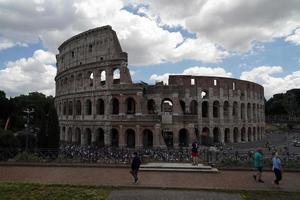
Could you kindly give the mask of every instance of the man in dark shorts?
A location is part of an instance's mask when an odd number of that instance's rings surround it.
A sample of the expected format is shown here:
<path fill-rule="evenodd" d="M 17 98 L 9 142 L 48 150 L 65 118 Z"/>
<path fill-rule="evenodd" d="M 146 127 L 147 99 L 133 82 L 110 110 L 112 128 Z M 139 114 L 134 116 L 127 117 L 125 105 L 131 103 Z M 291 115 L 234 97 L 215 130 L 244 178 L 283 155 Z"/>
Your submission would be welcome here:
<path fill-rule="evenodd" d="M 192 155 L 193 165 L 198 165 L 198 145 L 197 141 L 194 141 L 192 144 Z"/>
<path fill-rule="evenodd" d="M 258 148 L 255 154 L 254 159 L 254 165 L 257 171 L 257 173 L 252 177 L 256 180 L 255 181 L 261 182 L 259 183 L 263 183 L 265 182 L 261 179 L 262 175 L 263 162 L 263 158 L 262 149 L 260 148 Z"/>
<path fill-rule="evenodd" d="M 133 156 L 133 157 L 131 165 L 131 169 L 130 173 L 131 173 L 134 179 L 134 183 L 137 184 L 138 182 L 138 172 L 141 162 L 141 161 L 136 151 L 135 153 L 134 151 Z"/>

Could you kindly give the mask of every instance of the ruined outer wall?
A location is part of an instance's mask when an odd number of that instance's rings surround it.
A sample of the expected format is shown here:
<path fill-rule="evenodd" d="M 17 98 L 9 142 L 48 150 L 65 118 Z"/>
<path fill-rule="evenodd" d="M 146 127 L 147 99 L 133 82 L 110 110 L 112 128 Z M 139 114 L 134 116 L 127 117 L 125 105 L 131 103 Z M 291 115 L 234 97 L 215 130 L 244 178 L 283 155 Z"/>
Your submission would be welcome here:
<path fill-rule="evenodd" d="M 169 85 L 133 84 L 127 66 L 127 53 L 123 52 L 116 35 L 109 25 L 87 31 L 71 38 L 63 43 L 59 48 L 57 59 L 58 72 L 56 78 L 56 94 L 55 103 L 58 113 L 61 133 L 60 138 L 61 142 L 74 143 L 85 145 L 134 147 L 146 146 L 150 147 L 179 146 L 189 146 L 195 139 L 199 140 L 202 144 L 251 142 L 262 139 L 264 131 L 264 94 L 263 87 L 251 82 L 228 78 L 197 76 L 169 76 Z M 172 102 L 172 108 L 167 111 L 164 108 L 164 101 Z M 119 70 L 120 74 L 114 74 L 115 70 Z M 165 133 L 169 133 L 167 139 Z"/>

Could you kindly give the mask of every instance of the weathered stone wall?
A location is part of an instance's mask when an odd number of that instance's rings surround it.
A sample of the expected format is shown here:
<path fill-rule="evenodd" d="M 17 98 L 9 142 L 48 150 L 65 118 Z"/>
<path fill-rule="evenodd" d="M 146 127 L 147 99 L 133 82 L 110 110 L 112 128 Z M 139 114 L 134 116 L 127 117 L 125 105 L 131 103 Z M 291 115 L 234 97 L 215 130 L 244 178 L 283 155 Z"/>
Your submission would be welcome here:
<path fill-rule="evenodd" d="M 59 48 L 59 53 L 57 57 L 56 96 L 55 101 L 61 130 L 60 137 L 61 142 L 75 143 L 85 145 L 132 147 L 172 147 L 189 146 L 195 140 L 199 140 L 202 144 L 211 145 L 218 143 L 251 142 L 262 139 L 264 132 L 264 94 L 263 87 L 254 83 L 230 78 L 195 76 L 169 76 L 169 85 L 152 85 L 132 83 L 127 64 L 127 53 L 123 52 L 116 35 L 109 25 L 87 31 L 71 38 L 63 43 Z"/>

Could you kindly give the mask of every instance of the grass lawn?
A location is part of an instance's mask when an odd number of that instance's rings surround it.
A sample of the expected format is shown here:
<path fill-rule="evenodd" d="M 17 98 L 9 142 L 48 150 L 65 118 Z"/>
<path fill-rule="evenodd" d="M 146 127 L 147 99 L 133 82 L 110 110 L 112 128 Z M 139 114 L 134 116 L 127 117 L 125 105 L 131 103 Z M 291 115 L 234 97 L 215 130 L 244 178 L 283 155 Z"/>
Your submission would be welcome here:
<path fill-rule="evenodd" d="M 107 187 L 95 187 L 81 186 L 59 185 L 47 185 L 41 184 L 19 183 L 0 183 L 0 200 L 103 200 L 107 198 L 110 193 L 112 189 Z"/>
<path fill-rule="evenodd" d="M 244 200 L 300 200 L 300 192 L 285 192 L 267 191 L 244 191 L 240 192 L 241 195 Z"/>
<path fill-rule="evenodd" d="M 59 185 L 33 184 L 29 183 L 0 183 L 0 200 L 102 200 L 106 199 L 112 190 L 113 189 L 108 187 L 86 186 Z M 244 200 L 300 200 L 300 192 L 288 192 L 266 191 L 239 191 L 221 190 L 219 192 L 239 193 Z M 219 190 L 213 190 L 210 192 L 218 192 Z M 118 190 L 116 187 L 114 190 Z"/>

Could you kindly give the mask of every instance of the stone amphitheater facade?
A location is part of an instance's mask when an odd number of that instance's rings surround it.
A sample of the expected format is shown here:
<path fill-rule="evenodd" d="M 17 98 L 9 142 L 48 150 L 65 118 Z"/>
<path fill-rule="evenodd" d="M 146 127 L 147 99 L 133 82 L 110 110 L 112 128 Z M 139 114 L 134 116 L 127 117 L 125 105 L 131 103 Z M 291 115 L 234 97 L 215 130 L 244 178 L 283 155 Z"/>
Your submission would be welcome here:
<path fill-rule="evenodd" d="M 127 53 L 122 50 L 115 31 L 109 26 L 104 26 L 81 33 L 65 41 L 59 48 L 59 53 L 56 57 L 57 61 L 56 92 L 55 103 L 59 119 L 61 143 L 71 143 L 84 146 L 91 145 L 102 147 L 126 147 L 130 148 L 149 147 L 167 147 L 174 148 L 190 146 L 193 141 L 198 140 L 202 145 L 207 145 L 248 142 L 254 142 L 263 138 L 265 125 L 264 104 L 264 88 L 256 83 L 230 78 L 201 76 L 173 75 L 169 77 L 168 86 L 160 82 L 150 86 L 146 83 L 133 83 L 127 65 Z"/>

